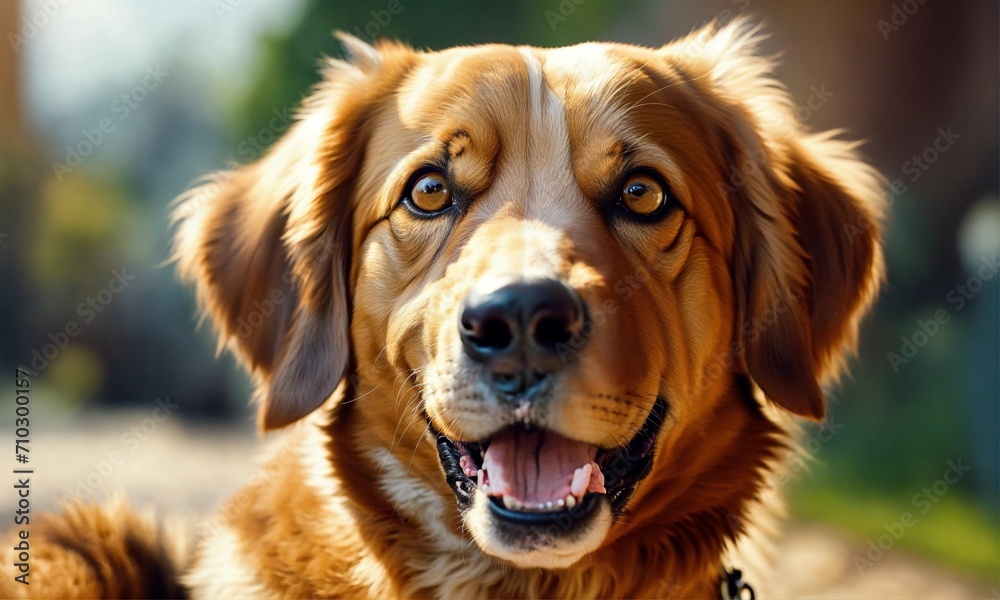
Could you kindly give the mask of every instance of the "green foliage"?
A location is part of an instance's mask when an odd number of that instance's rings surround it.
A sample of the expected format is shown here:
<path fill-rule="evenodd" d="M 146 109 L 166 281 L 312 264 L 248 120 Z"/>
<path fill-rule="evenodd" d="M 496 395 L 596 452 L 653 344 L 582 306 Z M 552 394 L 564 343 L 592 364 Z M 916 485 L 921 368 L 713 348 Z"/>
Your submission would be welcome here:
<path fill-rule="evenodd" d="M 515 0 L 503 2 L 480 0 L 458 3 L 442 0 L 387 0 L 383 2 L 330 2 L 322 0 L 309 0 L 301 17 L 288 32 L 270 36 L 264 40 L 261 67 L 244 106 L 238 111 L 235 126 L 241 137 L 266 128 L 273 111 L 296 107 L 318 79 L 319 56 L 341 56 L 341 48 L 333 33 L 341 30 L 370 43 L 378 39 L 396 39 L 418 48 L 439 49 L 457 45 L 471 45 L 485 42 L 558 46 L 598 39 L 605 31 L 611 15 L 621 10 L 621 4 L 608 2 L 584 2 L 578 6 L 569 0 L 561 10 L 559 1 Z M 396 6 L 400 7 L 398 14 L 389 13 Z"/>
<path fill-rule="evenodd" d="M 911 496 L 920 490 L 891 493 L 882 488 L 863 483 L 851 477 L 849 469 L 832 467 L 827 473 L 817 469 L 816 478 L 796 488 L 790 499 L 792 513 L 800 517 L 830 522 L 854 533 L 859 540 L 857 551 L 863 558 L 870 540 L 877 544 L 879 537 L 887 534 L 890 528 L 905 532 L 898 540 L 893 539 L 890 553 L 898 549 L 917 553 L 981 579 L 986 584 L 996 584 L 1000 562 L 1000 521 L 970 499 L 968 494 L 957 488 L 945 495 L 925 513 L 912 505 Z M 914 519 L 912 526 L 899 526 L 903 512 L 910 512 Z"/>

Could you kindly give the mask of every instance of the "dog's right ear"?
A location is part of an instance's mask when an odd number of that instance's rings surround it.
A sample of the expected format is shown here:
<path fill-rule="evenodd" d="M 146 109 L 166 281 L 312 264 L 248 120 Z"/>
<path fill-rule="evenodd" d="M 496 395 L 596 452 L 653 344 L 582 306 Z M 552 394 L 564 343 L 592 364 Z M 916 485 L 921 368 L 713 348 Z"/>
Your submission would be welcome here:
<path fill-rule="evenodd" d="M 322 82 L 283 138 L 260 159 L 236 170 L 221 173 L 181 197 L 173 214 L 177 227 L 174 253 L 183 279 L 195 282 L 200 306 L 216 325 L 220 348 L 229 347 L 257 381 L 260 428 L 267 430 L 283 427 L 314 411 L 332 394 L 350 364 L 349 331 L 349 284 L 354 184 L 361 165 L 369 115 L 390 88 L 387 79 L 397 80 L 412 53 L 397 45 L 370 46 L 355 38 L 341 36 L 350 59 L 329 61 Z"/>

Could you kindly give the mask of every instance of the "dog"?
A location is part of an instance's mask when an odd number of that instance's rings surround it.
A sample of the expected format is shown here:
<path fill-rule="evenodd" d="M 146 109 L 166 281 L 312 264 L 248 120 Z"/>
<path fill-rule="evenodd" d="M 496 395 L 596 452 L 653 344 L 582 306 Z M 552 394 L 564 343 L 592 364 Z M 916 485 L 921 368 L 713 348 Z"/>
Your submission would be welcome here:
<path fill-rule="evenodd" d="M 320 83 L 285 136 L 258 161 L 215 176 L 183 196 L 176 210 L 176 256 L 220 338 L 255 378 L 261 430 L 282 430 L 261 473 L 207 524 L 189 559 L 168 550 L 154 524 L 128 521 L 127 510 L 78 505 L 42 524 L 31 591 L 40 595 L 189 594 L 194 597 L 423 597 L 718 598 L 767 589 L 767 548 L 782 505 L 775 489 L 800 421 L 825 418 L 824 384 L 835 380 L 855 346 L 859 322 L 875 296 L 883 274 L 880 238 L 883 181 L 857 154 L 854 144 L 805 130 L 766 58 L 758 56 L 759 31 L 744 20 L 707 27 L 659 49 L 598 42 L 557 49 L 489 45 L 423 52 L 390 41 L 373 45 L 342 35 L 348 58 L 327 61 Z"/>

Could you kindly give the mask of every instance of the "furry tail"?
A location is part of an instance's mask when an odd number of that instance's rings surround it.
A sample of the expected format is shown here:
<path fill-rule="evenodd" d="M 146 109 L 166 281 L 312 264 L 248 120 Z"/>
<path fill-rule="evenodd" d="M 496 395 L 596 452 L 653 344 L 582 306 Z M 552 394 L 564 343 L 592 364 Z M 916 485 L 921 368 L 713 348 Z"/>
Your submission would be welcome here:
<path fill-rule="evenodd" d="M 101 505 L 92 505 L 76 502 L 64 506 L 62 514 L 35 517 L 27 527 L 28 552 L 26 585 L 14 578 L 26 574 L 14 564 L 20 562 L 17 546 L 21 540 L 18 532 L 4 542 L 3 579 L 0 583 L 0 598 L 183 598 L 188 595 L 179 582 L 179 572 L 184 563 L 183 532 L 173 533 L 158 525 L 152 517 L 135 513 L 123 498 L 114 498 Z"/>

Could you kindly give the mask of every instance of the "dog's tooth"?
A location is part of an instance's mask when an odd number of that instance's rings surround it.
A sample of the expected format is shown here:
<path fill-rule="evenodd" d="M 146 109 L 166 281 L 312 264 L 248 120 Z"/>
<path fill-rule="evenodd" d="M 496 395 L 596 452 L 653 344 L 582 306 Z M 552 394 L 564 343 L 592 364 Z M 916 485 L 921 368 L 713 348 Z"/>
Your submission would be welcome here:
<path fill-rule="evenodd" d="M 560 508 L 562 508 L 566 506 L 566 501 L 561 498 L 557 500 L 556 505 Z"/>
<path fill-rule="evenodd" d="M 481 489 L 483 485 L 483 483 L 484 469 L 479 469 L 476 474 L 477 480 L 477 484 Z"/>
<path fill-rule="evenodd" d="M 488 484 L 481 484 L 480 488 L 483 492 L 484 494 L 489 495 L 489 493 L 490 489 Z"/>
<path fill-rule="evenodd" d="M 536 506 L 536 510 L 541 511 L 543 511 L 545 507 L 543 503 L 537 503 Z"/>
<path fill-rule="evenodd" d="M 576 497 L 571 494 L 566 497 L 565 502 L 566 506 L 570 508 L 574 508 L 577 502 Z"/>
<path fill-rule="evenodd" d="M 554 506 L 553 502 L 549 501 L 545 504 L 546 509 L 550 511 L 553 510 Z"/>
<path fill-rule="evenodd" d="M 593 463 L 589 463 L 581 467 L 577 468 L 574 472 L 572 480 L 570 484 L 571 492 L 573 495 L 582 497 L 587 490 L 591 479 L 593 467 Z"/>

